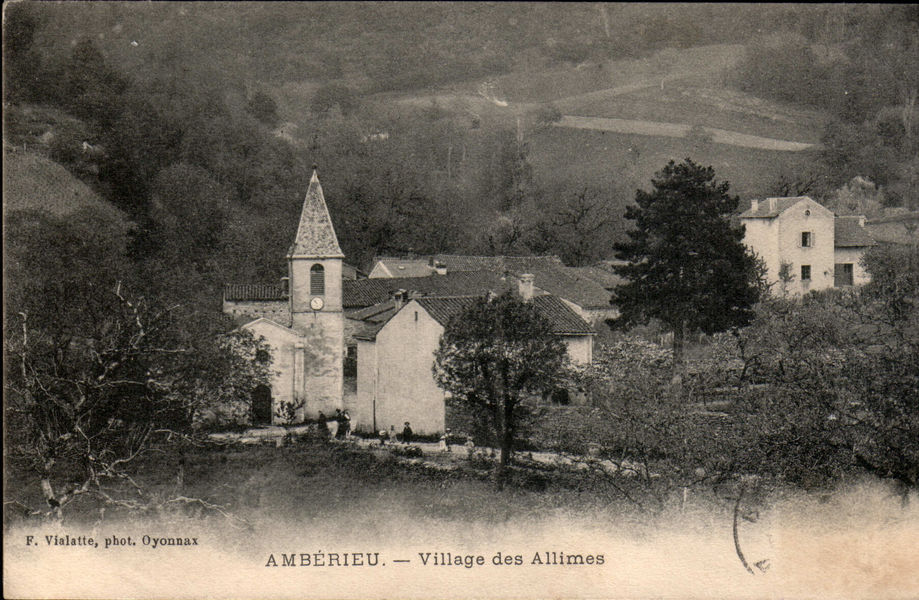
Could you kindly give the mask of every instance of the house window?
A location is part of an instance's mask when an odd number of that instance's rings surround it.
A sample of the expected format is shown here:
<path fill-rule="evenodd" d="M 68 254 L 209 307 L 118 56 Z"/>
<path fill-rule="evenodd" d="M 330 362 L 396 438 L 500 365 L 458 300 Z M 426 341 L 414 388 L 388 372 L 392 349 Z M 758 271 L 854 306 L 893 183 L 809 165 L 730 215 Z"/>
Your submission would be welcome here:
<path fill-rule="evenodd" d="M 310 294 L 314 296 L 319 296 L 324 295 L 325 291 L 324 278 L 324 267 L 318 263 L 312 266 L 310 273 Z"/>
<path fill-rule="evenodd" d="M 809 281 L 811 278 L 811 265 L 801 265 L 801 278 L 802 282 L 805 281 Z"/>
<path fill-rule="evenodd" d="M 835 264 L 834 275 L 834 284 L 836 287 L 847 286 L 852 286 L 854 283 L 854 267 L 853 263 L 845 263 L 841 264 Z"/>
<path fill-rule="evenodd" d="M 801 232 L 801 247 L 812 247 L 814 238 L 812 232 Z"/>

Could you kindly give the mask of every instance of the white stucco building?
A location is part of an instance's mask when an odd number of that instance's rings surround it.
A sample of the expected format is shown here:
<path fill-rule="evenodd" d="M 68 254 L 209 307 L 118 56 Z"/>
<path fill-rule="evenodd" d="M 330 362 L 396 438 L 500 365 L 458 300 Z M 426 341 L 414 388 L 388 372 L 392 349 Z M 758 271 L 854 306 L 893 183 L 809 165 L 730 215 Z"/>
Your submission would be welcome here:
<path fill-rule="evenodd" d="M 764 261 L 767 271 L 767 280 L 774 294 L 801 295 L 811 291 L 864 284 L 870 279 L 860 263 L 865 250 L 876 244 L 864 228 L 865 220 L 862 216 L 836 216 L 833 212 L 806 196 L 753 200 L 750 209 L 739 216 L 745 228 L 745 244 Z"/>
<path fill-rule="evenodd" d="M 449 418 L 445 392 L 437 386 L 433 376 L 434 355 L 445 327 L 451 318 L 469 308 L 476 300 L 476 296 L 456 296 L 452 297 L 421 297 L 413 299 L 399 299 L 394 307 L 383 307 L 391 316 L 379 323 L 369 322 L 366 330 L 356 335 L 357 345 L 357 390 L 353 402 L 346 402 L 352 418 L 352 427 L 366 431 L 393 430 L 400 432 L 405 422 L 410 422 L 414 432 L 425 435 L 440 433 L 448 426 Z M 573 364 L 588 365 L 592 359 L 594 333 L 590 325 L 561 299 L 552 295 L 532 296 L 532 277 L 525 277 L 521 285 L 521 297 L 533 304 L 538 313 L 550 323 L 553 334 L 563 341 Z"/>

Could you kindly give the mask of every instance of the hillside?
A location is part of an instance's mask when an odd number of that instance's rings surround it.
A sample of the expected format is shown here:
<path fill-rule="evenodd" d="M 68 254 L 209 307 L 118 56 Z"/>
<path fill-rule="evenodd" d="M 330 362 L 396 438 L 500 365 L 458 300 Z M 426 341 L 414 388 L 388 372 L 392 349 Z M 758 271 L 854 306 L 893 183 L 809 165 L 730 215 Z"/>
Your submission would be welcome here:
<path fill-rule="evenodd" d="M 190 259 L 211 278 L 273 278 L 311 164 L 318 164 L 341 246 L 356 263 L 380 253 L 435 252 L 516 254 L 553 252 L 577 262 L 610 258 L 611 243 L 625 227 L 624 208 L 668 161 L 688 158 L 711 167 L 743 199 L 775 193 L 779 184 L 800 183 L 821 201 L 857 174 L 884 186 L 895 206 L 916 188 L 909 167 L 911 132 L 899 129 L 902 113 L 892 91 L 874 92 L 903 78 L 898 62 L 884 72 L 861 59 L 878 49 L 877 26 L 894 27 L 885 59 L 908 47 L 909 29 L 892 25 L 910 14 L 859 8 L 847 12 L 858 27 L 838 27 L 831 7 L 656 5 L 513 3 L 388 3 L 86 3 L 22 3 L 7 10 L 18 24 L 10 58 L 13 94 L 6 103 L 41 105 L 78 121 L 54 143 L 77 141 L 66 148 L 43 146 L 57 160 L 143 226 L 146 251 L 170 249 L 177 264 Z M 581 234 L 568 230 L 562 215 L 577 194 L 588 196 L 608 222 L 589 257 L 572 258 L 567 247 Z M 37 121 L 20 133 L 7 119 L 6 140 L 19 145 L 19 135 L 41 137 Z M 101 149 L 95 164 L 79 150 L 85 141 Z M 785 76 L 798 72 L 796 93 L 790 95 Z M 176 185 L 176 172 L 196 183 Z"/>
<path fill-rule="evenodd" d="M 739 44 L 716 44 L 679 50 L 667 47 L 647 57 L 564 65 L 532 73 L 511 73 L 482 86 L 474 82 L 452 85 L 430 93 L 380 97 L 380 101 L 413 108 L 436 106 L 463 123 L 473 114 L 490 127 L 514 129 L 522 122 L 536 181 L 544 185 L 573 188 L 614 186 L 627 195 L 618 200 L 623 207 L 635 188 L 645 188 L 653 174 L 671 159 L 679 161 L 688 156 L 701 163 L 713 165 L 719 177 L 731 181 L 733 191 L 745 197 L 766 195 L 782 175 L 802 170 L 813 160 L 827 116 L 820 111 L 791 106 L 735 91 L 723 83 L 745 49 Z M 557 108 L 563 117 L 551 128 L 533 127 L 533 115 L 549 106 Z"/>
<path fill-rule="evenodd" d="M 46 157 L 29 150 L 4 144 L 3 167 L 3 196 L 4 214 L 18 210 L 42 210 L 59 217 L 66 216 L 84 209 L 93 209 L 111 217 L 113 221 L 122 221 L 126 230 L 129 224 L 123 213 L 101 198 L 85 184 L 76 178 L 61 165 Z"/>

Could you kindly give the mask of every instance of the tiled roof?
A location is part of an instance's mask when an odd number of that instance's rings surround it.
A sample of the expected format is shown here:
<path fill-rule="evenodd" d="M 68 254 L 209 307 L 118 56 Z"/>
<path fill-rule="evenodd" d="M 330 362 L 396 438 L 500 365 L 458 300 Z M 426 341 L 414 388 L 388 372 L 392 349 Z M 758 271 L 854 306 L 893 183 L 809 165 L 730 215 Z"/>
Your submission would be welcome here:
<path fill-rule="evenodd" d="M 435 260 L 445 264 L 449 273 L 453 271 L 460 271 L 475 266 L 480 268 L 502 273 L 508 272 L 518 276 L 524 273 L 529 273 L 535 276 L 534 284 L 536 288 L 569 300 L 584 308 L 609 308 L 611 295 L 604 285 L 597 280 L 596 274 L 584 271 L 580 268 L 566 267 L 557 256 L 516 257 L 506 256 L 487 257 L 481 256 L 435 255 Z M 610 273 L 611 278 L 617 277 Z"/>
<path fill-rule="evenodd" d="M 534 285 L 539 288 L 549 293 L 566 299 L 585 309 L 610 308 L 611 292 L 593 277 L 589 276 L 580 268 L 566 267 L 556 267 L 538 268 L 531 271 L 535 276 Z"/>
<path fill-rule="evenodd" d="M 502 272 L 507 271 L 520 273 L 527 272 L 539 266 L 564 266 L 560 259 L 556 256 L 475 256 L 440 254 L 435 254 L 434 260 L 445 265 L 448 272 L 455 271 L 467 271 L 486 270 Z"/>
<path fill-rule="evenodd" d="M 224 299 L 228 301 L 286 301 L 288 297 L 281 284 L 226 284 L 224 288 Z"/>
<path fill-rule="evenodd" d="M 441 297 L 421 298 L 415 299 L 428 313 L 433 319 L 443 326 L 447 325 L 451 318 L 460 313 L 468 309 L 475 301 L 479 297 L 473 296 L 468 296 L 464 297 Z"/>
<path fill-rule="evenodd" d="M 434 268 L 429 264 L 428 260 L 384 257 L 377 257 L 374 262 L 374 269 L 379 265 L 384 266 L 386 271 L 393 277 L 424 277 L 434 273 Z"/>
<path fill-rule="evenodd" d="M 552 332 L 557 335 L 590 335 L 594 333 L 590 325 L 579 316 L 559 298 L 547 295 L 534 297 L 532 301 L 539 314 L 548 320 L 552 328 Z M 447 298 L 429 297 L 415 299 L 437 322 L 444 326 L 456 315 L 467 309 L 475 301 L 477 297 L 453 297 Z"/>
<path fill-rule="evenodd" d="M 480 271 L 484 270 L 503 273 L 507 271 L 521 273 L 542 266 L 565 266 L 557 256 L 479 256 L 441 254 L 414 258 L 376 257 L 375 263 L 383 263 L 394 277 L 422 277 L 434 273 L 432 262 L 443 264 L 448 272 L 471 271 Z"/>
<path fill-rule="evenodd" d="M 581 276 L 586 277 L 595 281 L 608 290 L 622 283 L 625 280 L 610 269 L 599 266 L 588 266 L 584 267 L 569 267 L 568 270 L 576 272 Z"/>
<path fill-rule="evenodd" d="M 835 247 L 857 247 L 874 246 L 876 242 L 860 223 L 862 217 L 858 216 L 841 216 L 836 218 L 834 226 L 835 230 L 834 235 L 835 240 L 834 243 Z"/>
<path fill-rule="evenodd" d="M 406 278 L 430 279 L 439 276 L 431 275 L 430 262 L 442 263 L 446 268 L 448 276 L 464 272 L 477 272 L 488 271 L 502 276 L 508 273 L 517 276 L 527 272 L 535 276 L 535 287 L 548 293 L 557 295 L 585 308 L 610 308 L 610 294 L 608 289 L 622 280 L 607 270 L 596 268 L 591 269 L 566 267 L 557 256 L 476 256 L 437 254 L 430 257 L 409 259 L 379 258 L 394 273 L 391 265 L 404 267 L 402 272 Z M 429 291 L 438 295 L 462 295 L 483 293 L 486 289 L 468 289 L 463 288 L 444 290 L 437 285 Z M 420 289 L 424 284 L 413 284 L 405 283 L 389 289 Z M 379 294 L 361 301 L 381 301 Z M 350 301 L 346 296 L 346 307 Z"/>
<path fill-rule="evenodd" d="M 392 300 L 391 300 L 356 310 L 348 311 L 346 314 L 347 318 L 355 320 L 366 320 L 375 322 L 388 320 L 387 313 L 395 313 L 396 301 Z"/>
<path fill-rule="evenodd" d="M 807 196 L 793 197 L 769 198 L 759 201 L 755 211 L 752 207 L 739 216 L 743 218 L 771 218 L 776 217 L 787 209 L 803 200 L 812 200 Z"/>
<path fill-rule="evenodd" d="M 590 325 L 576 313 L 557 296 L 535 296 L 532 301 L 540 314 L 549 320 L 554 334 L 572 334 L 587 335 L 595 333 Z"/>
<path fill-rule="evenodd" d="M 419 295 L 453 296 L 478 295 L 491 291 L 497 293 L 516 288 L 516 284 L 505 280 L 499 274 L 488 271 L 474 271 L 450 273 L 425 277 L 381 278 L 343 281 L 343 305 L 346 309 L 371 306 L 389 300 L 393 292 L 401 289 Z"/>
<path fill-rule="evenodd" d="M 289 256 L 305 256 L 327 258 L 340 258 L 345 257 L 339 246 L 316 172 L 314 171 L 305 197 L 300 220 L 295 240 L 289 251 Z"/>

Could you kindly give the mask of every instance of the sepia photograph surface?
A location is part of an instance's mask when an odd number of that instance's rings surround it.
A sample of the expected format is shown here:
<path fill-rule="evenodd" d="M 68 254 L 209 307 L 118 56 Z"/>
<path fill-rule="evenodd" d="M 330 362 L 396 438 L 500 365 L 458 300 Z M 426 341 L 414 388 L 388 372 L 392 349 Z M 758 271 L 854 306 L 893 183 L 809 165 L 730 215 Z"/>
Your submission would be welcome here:
<path fill-rule="evenodd" d="M 3 196 L 4 416 L 3 594 L 14 598 L 919 598 L 919 8 L 914 4 L 713 4 L 426 2 L 17 2 L 3 5 Z"/>

